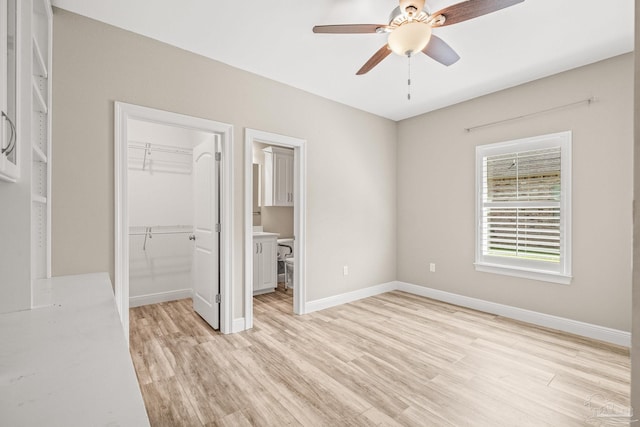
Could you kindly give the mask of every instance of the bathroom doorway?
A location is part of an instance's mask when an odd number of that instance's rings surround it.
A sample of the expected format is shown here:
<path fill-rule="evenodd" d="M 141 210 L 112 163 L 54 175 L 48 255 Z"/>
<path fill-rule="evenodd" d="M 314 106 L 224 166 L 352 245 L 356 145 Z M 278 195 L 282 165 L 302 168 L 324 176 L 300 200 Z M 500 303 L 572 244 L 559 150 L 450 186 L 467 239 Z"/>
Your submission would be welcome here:
<path fill-rule="evenodd" d="M 245 284 L 244 290 L 245 312 L 245 329 L 253 328 L 253 296 L 261 293 L 278 292 L 293 293 L 293 314 L 305 314 L 305 219 L 306 195 L 305 176 L 306 140 L 250 129 L 245 129 Z"/>

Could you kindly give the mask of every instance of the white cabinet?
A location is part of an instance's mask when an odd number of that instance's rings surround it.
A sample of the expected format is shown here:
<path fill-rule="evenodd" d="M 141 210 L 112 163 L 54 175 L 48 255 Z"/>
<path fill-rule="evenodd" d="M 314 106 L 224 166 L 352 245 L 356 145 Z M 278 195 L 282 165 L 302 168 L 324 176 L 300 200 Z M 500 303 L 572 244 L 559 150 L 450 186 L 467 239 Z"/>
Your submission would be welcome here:
<path fill-rule="evenodd" d="M 18 137 L 16 126 L 17 122 L 17 71 L 18 57 L 17 52 L 18 42 L 17 23 L 19 18 L 16 0 L 0 0 L 0 179 L 7 181 L 14 182 L 19 178 L 20 170 L 18 162 L 19 156 L 19 146 L 23 142 Z"/>
<path fill-rule="evenodd" d="M 277 239 L 278 235 L 274 233 L 266 233 L 262 235 L 254 235 L 253 242 L 253 288 L 254 294 L 258 294 L 273 291 L 277 286 Z"/>
<path fill-rule="evenodd" d="M 265 161 L 264 170 L 264 193 L 263 206 L 294 206 L 293 180 L 294 164 L 294 153 L 292 149 L 288 149 L 276 147 L 268 147 L 263 149 Z"/>

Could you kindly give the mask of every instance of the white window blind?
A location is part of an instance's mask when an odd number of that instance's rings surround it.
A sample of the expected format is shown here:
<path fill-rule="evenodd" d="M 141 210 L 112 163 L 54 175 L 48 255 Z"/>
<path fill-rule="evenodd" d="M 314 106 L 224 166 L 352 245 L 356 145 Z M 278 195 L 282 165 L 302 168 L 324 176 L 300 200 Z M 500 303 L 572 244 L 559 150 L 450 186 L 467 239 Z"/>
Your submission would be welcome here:
<path fill-rule="evenodd" d="M 485 271 L 487 267 L 505 270 L 493 272 L 508 274 L 518 271 L 515 275 L 543 279 L 548 275 L 569 276 L 568 218 L 570 205 L 566 199 L 569 195 L 570 167 L 570 152 L 570 132 L 477 147 L 478 223 L 476 257 L 476 266 Z"/>

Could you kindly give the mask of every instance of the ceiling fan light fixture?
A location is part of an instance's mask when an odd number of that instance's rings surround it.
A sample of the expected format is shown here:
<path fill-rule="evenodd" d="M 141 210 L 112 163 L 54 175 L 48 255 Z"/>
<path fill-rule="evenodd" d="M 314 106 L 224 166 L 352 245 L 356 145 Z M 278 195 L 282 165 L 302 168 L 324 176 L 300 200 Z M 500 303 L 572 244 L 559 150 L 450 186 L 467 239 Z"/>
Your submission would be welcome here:
<path fill-rule="evenodd" d="M 423 50 L 427 45 L 431 37 L 431 26 L 425 23 L 416 21 L 412 21 L 404 24 L 393 30 L 388 37 L 388 44 L 392 51 L 397 54 L 403 56 L 412 54 Z"/>

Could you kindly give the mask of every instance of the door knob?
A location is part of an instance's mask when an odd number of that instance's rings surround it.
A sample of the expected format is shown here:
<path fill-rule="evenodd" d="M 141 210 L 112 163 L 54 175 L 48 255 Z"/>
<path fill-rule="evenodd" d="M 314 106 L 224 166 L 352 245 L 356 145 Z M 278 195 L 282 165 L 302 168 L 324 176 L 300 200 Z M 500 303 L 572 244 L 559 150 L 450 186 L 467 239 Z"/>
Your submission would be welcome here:
<path fill-rule="evenodd" d="M 195 241 L 196 239 L 195 235 L 193 234 L 192 234 L 189 236 L 189 240 Z"/>

